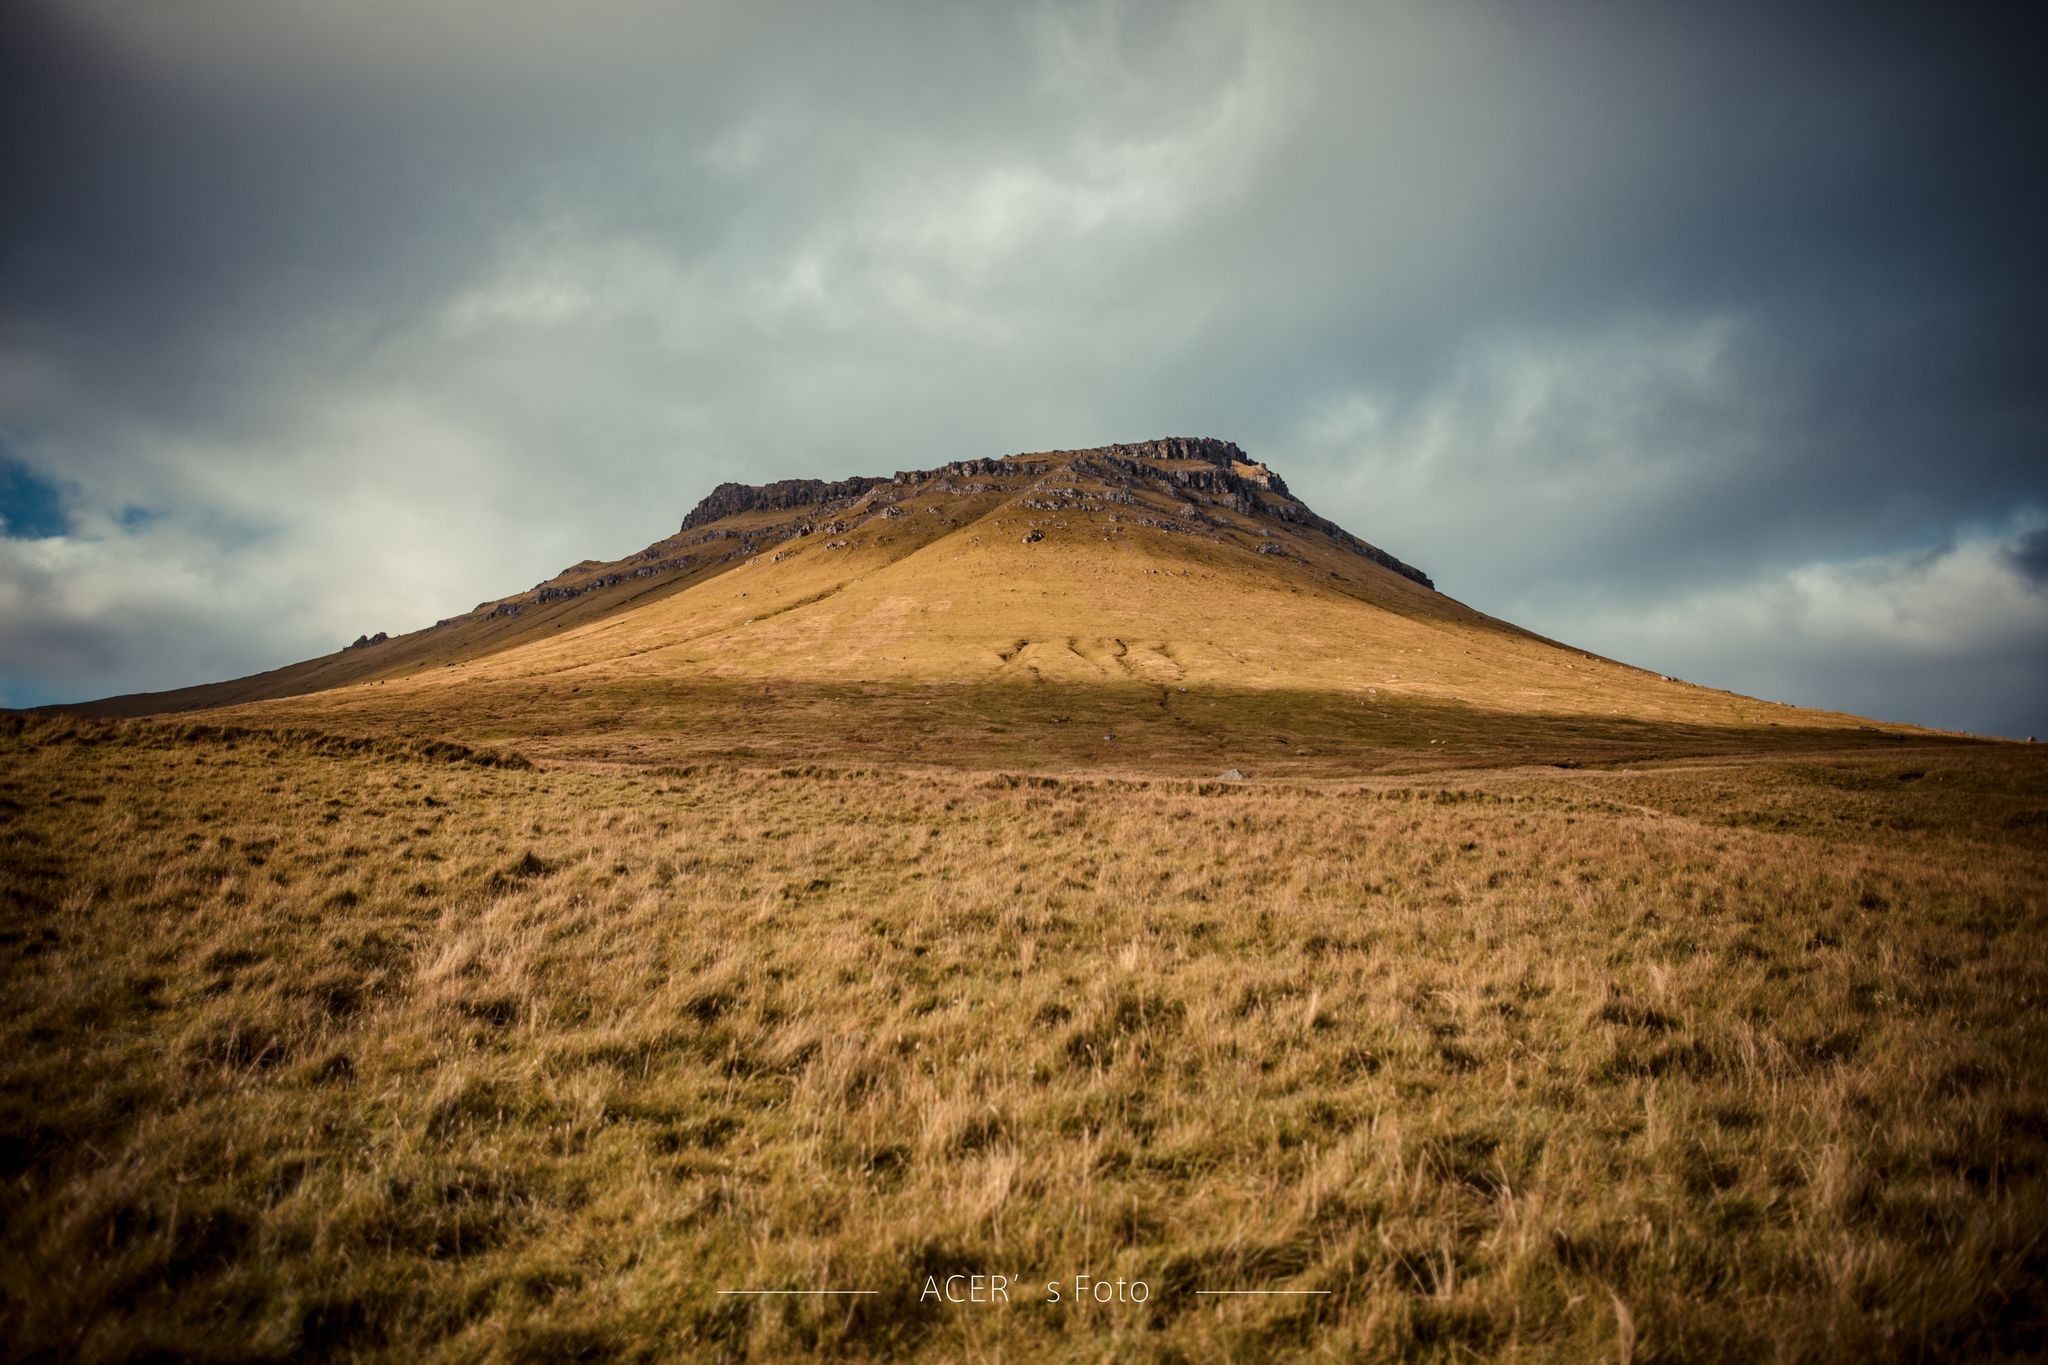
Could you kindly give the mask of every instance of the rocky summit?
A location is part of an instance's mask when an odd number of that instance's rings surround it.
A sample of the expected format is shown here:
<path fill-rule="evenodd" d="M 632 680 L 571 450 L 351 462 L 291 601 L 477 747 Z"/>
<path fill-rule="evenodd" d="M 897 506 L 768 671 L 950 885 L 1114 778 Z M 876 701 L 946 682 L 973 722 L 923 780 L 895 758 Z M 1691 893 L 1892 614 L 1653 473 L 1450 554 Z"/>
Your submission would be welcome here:
<path fill-rule="evenodd" d="M 930 470 L 900 471 L 888 478 L 855 477 L 837 481 L 792 478 L 763 485 L 721 484 L 683 519 L 681 534 L 753 512 L 794 513 L 791 521 L 741 538 L 757 544 L 766 536 L 794 539 L 820 528 L 843 533 L 861 519 L 900 516 L 903 502 L 921 495 L 948 497 L 1000 491 L 1016 491 L 1021 509 L 1045 512 L 1104 513 L 1107 527 L 1127 523 L 1229 543 L 1233 535 L 1271 535 L 1262 523 L 1267 520 L 1318 530 L 1367 558 L 1428 587 L 1429 577 L 1315 514 L 1291 495 L 1281 478 L 1234 443 L 1218 439 L 1178 437 L 1076 450 L 961 461 Z M 1145 505 L 1145 493 L 1166 500 L 1167 519 L 1120 510 Z"/>

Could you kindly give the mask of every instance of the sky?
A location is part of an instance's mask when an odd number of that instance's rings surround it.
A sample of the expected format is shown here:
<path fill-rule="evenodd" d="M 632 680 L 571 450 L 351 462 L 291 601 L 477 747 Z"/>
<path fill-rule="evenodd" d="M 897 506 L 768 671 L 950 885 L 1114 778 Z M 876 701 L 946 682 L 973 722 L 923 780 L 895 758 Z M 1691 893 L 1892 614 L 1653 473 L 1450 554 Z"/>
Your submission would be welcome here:
<path fill-rule="evenodd" d="M 331 651 L 362 633 L 404 631 L 665 536 L 716 482 L 891 472 L 973 457 L 1181 434 L 1231 438 L 1273 466 L 1310 506 L 1430 573 L 1447 594 L 1547 635 L 1692 681 L 1895 721 L 2048 739 L 2048 109 L 2041 37 L 2019 6 L 1432 0 L 998 4 L 449 0 L 8 0 L 0 32 L 0 705 L 28 705 L 220 679 Z"/>

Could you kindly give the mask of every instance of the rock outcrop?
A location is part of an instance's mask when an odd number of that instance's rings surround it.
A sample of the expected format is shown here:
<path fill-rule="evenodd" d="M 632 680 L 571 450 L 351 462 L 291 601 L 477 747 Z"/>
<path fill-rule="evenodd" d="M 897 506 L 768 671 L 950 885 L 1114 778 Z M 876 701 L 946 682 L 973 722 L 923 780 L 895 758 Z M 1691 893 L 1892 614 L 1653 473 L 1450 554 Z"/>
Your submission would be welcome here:
<path fill-rule="evenodd" d="M 687 515 L 680 526 L 682 531 L 746 512 L 760 510 L 780 511 L 855 499 L 872 488 L 887 481 L 877 478 L 857 476 L 832 482 L 813 479 L 788 479 L 755 486 L 727 482 L 720 484 Z"/>

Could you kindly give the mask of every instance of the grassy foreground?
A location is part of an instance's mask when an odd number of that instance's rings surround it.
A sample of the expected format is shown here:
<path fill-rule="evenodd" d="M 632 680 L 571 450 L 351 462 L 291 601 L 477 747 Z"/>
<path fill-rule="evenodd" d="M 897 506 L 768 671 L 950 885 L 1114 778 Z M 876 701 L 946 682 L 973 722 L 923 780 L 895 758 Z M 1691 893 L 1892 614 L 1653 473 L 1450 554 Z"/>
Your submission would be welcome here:
<path fill-rule="evenodd" d="M 1241 784 L 947 769 L 529 766 L 453 747 L 55 723 L 0 737 L 0 1338 L 11 1357 L 863 1358 L 1261 1360 L 1283 1355 L 1723 1359 L 2029 1354 L 2048 1350 L 2048 763 L 2020 747 L 1898 744 L 1884 750 Z M 927 1275 L 1007 1275 L 1008 1304 L 921 1303 Z M 1079 1276 L 1146 1283 L 1146 1303 L 1073 1302 Z M 756 1287 L 871 1289 L 859 1297 L 721 1297 Z M 1199 1295 L 1254 1287 L 1329 1291 L 1292 1297 Z"/>

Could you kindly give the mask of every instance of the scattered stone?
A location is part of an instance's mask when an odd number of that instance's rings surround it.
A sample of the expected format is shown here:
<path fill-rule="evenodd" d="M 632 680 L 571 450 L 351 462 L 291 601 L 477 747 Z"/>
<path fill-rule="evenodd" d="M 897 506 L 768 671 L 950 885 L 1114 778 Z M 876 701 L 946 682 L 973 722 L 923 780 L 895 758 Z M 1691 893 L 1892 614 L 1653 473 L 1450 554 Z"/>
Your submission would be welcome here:
<path fill-rule="evenodd" d="M 1042 541 L 1044 538 L 1041 532 L 1035 529 L 1030 531 L 1021 537 L 1021 541 L 1028 544 Z"/>

